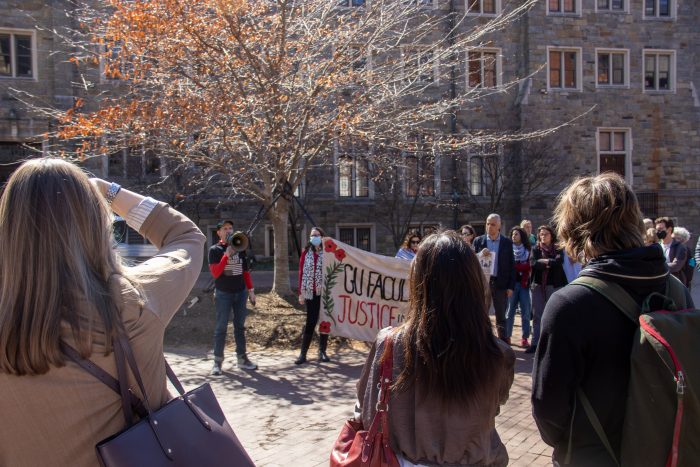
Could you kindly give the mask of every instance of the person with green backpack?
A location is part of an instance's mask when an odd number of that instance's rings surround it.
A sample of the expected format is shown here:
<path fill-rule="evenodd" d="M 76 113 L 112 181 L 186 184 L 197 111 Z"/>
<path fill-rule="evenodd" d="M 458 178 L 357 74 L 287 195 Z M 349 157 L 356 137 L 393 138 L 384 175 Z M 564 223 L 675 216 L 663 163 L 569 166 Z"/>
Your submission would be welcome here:
<path fill-rule="evenodd" d="M 543 312 L 541 335 L 533 366 L 531 399 L 534 417 L 543 440 L 554 448 L 553 465 L 629 466 L 694 465 L 700 464 L 700 404 L 693 388 L 700 384 L 700 364 L 696 361 L 700 348 L 700 311 L 694 310 L 690 294 L 680 282 L 669 274 L 663 251 L 658 244 L 644 246 L 644 228 L 638 202 L 632 190 L 618 174 L 607 173 L 575 180 L 560 196 L 554 216 L 559 244 L 570 257 L 578 259 L 584 266 L 578 278 L 552 295 Z"/>

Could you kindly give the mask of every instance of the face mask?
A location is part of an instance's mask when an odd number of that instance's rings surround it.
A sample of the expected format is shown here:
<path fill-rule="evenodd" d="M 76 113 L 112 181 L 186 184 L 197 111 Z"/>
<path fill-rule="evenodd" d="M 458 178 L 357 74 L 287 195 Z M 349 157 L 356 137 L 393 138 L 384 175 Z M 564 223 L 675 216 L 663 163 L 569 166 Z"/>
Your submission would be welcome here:
<path fill-rule="evenodd" d="M 666 238 L 667 234 L 667 232 L 662 230 L 663 231 L 657 231 L 656 234 L 658 239 L 662 240 Z"/>
<path fill-rule="evenodd" d="M 311 237 L 310 238 L 310 243 L 314 246 L 316 247 L 320 245 L 321 243 L 321 237 L 319 236 L 313 236 Z"/>

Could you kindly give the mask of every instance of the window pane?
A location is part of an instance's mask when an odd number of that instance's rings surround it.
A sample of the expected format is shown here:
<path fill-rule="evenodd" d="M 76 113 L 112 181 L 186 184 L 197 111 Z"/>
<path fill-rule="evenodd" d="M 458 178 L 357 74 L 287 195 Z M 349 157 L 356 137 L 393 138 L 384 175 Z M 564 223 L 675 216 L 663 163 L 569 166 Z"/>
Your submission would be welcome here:
<path fill-rule="evenodd" d="M 658 78 L 658 88 L 666 90 L 670 89 L 670 56 L 666 55 L 658 55 L 658 65 L 659 69 Z"/>
<path fill-rule="evenodd" d="M 606 53 L 604 54 L 598 54 L 598 84 L 610 84 L 610 77 L 609 75 L 610 71 L 610 62 L 609 64 L 610 55 Z"/>
<path fill-rule="evenodd" d="M 352 6 L 364 6 L 365 4 L 365 0 L 352 0 Z"/>
<path fill-rule="evenodd" d="M 482 195 L 483 177 L 482 178 L 483 172 L 482 165 L 483 167 L 483 162 L 482 158 L 478 157 L 472 157 L 470 160 L 470 191 L 471 195 L 476 196 Z"/>
<path fill-rule="evenodd" d="M 609 0 L 598 0 L 597 3 L 597 8 L 600 9 L 609 9 Z"/>
<path fill-rule="evenodd" d="M 496 62 L 497 58 L 495 53 L 483 53 L 484 79 L 484 87 L 496 87 L 497 83 L 497 71 Z"/>
<path fill-rule="evenodd" d="M 600 154 L 600 173 L 609 172 L 614 172 L 624 177 L 625 175 L 625 155 L 619 154 Z"/>
<path fill-rule="evenodd" d="M 355 197 L 365 197 L 369 196 L 368 172 L 368 161 L 363 158 L 356 158 L 356 170 Z"/>
<path fill-rule="evenodd" d="M 668 0 L 659 0 L 659 16 L 670 16 L 670 1 Z"/>
<path fill-rule="evenodd" d="M 405 184 L 406 187 L 405 190 L 407 196 L 416 196 L 418 193 L 417 189 L 418 183 L 418 159 L 414 156 L 407 156 L 406 159 Z"/>
<path fill-rule="evenodd" d="M 495 0 L 483 0 L 483 13 L 496 13 L 495 4 Z"/>
<path fill-rule="evenodd" d="M 366 251 L 371 251 L 371 228 L 356 228 L 357 242 L 357 247 Z"/>
<path fill-rule="evenodd" d="M 17 35 L 15 38 L 15 42 L 17 58 L 17 76 L 32 76 L 32 68 L 31 70 L 32 61 L 31 36 L 21 36 Z"/>
<path fill-rule="evenodd" d="M 647 55 L 645 58 L 645 89 L 655 89 L 656 85 L 655 84 L 655 55 Z"/>
<path fill-rule="evenodd" d="M 560 12 L 560 3 L 558 3 L 562 0 L 549 0 L 549 11 L 552 12 Z"/>
<path fill-rule="evenodd" d="M 565 72 L 565 87 L 570 88 L 576 88 L 576 52 L 567 52 L 564 54 L 565 62 L 564 66 Z"/>
<path fill-rule="evenodd" d="M 425 156 L 421 158 L 421 194 L 425 196 L 434 196 L 435 178 L 435 172 L 434 163 L 432 159 Z"/>
<path fill-rule="evenodd" d="M 468 8 L 469 12 L 474 13 L 479 13 L 479 0 L 469 0 L 468 4 Z"/>
<path fill-rule="evenodd" d="M 344 243 L 348 244 L 352 246 L 355 246 L 354 235 L 354 229 L 352 228 L 340 228 L 339 231 L 339 240 Z"/>
<path fill-rule="evenodd" d="M 434 78 L 433 69 L 433 62 L 432 64 L 433 53 L 430 51 L 423 51 L 417 56 L 417 60 L 420 72 L 419 80 L 423 82 L 432 82 Z"/>
<path fill-rule="evenodd" d="M 481 85 L 481 53 L 473 51 L 468 53 L 468 71 L 469 87 L 477 87 Z"/>
<path fill-rule="evenodd" d="M 351 184 L 352 180 L 352 159 L 348 157 L 342 157 L 339 161 L 339 195 L 342 197 L 350 197 L 352 194 Z"/>
<path fill-rule="evenodd" d="M 599 149 L 601 152 L 604 151 L 610 151 L 611 145 L 611 136 L 610 132 L 599 132 Z"/>
<path fill-rule="evenodd" d="M 561 82 L 561 52 L 551 51 L 549 55 L 550 79 L 550 86 L 556 88 L 562 87 Z"/>
<path fill-rule="evenodd" d="M 625 133 L 623 132 L 615 132 L 613 133 L 614 137 L 614 141 L 613 148 L 616 151 L 625 151 Z"/>
<path fill-rule="evenodd" d="M 575 12 L 575 0 L 564 0 L 564 11 L 567 12 Z"/>
<path fill-rule="evenodd" d="M 12 76 L 11 59 L 10 35 L 6 34 L 0 34 L 0 75 Z"/>
<path fill-rule="evenodd" d="M 612 0 L 612 10 L 621 11 L 625 10 L 624 9 L 624 0 Z"/>
<path fill-rule="evenodd" d="M 655 16 L 655 1 L 657 0 L 645 0 L 645 15 L 648 16 Z"/>
<path fill-rule="evenodd" d="M 624 84 L 624 54 L 612 54 L 612 66 L 613 70 L 612 77 L 612 84 L 620 85 Z"/>

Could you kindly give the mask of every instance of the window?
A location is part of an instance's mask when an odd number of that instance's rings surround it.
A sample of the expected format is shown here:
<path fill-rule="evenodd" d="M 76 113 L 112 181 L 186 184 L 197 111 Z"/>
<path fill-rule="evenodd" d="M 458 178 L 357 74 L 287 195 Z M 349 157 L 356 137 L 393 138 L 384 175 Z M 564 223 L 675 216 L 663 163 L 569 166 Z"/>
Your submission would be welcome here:
<path fill-rule="evenodd" d="M 339 155 L 337 160 L 338 174 L 338 196 L 345 198 L 366 198 L 370 197 L 369 162 L 365 155 L 369 152 L 367 147 L 359 143 L 350 143 L 341 149 L 344 151 Z"/>
<path fill-rule="evenodd" d="M 614 129 L 598 129 L 598 145 L 599 173 L 610 172 L 618 173 L 631 183 L 630 170 L 631 166 L 630 159 L 630 129 Z"/>
<path fill-rule="evenodd" d="M 484 161 L 482 156 L 472 156 L 469 160 L 469 193 L 473 196 L 484 196 Z"/>
<path fill-rule="evenodd" d="M 467 14 L 472 15 L 494 15 L 500 12 L 500 0 L 466 0 L 465 5 L 466 3 Z"/>
<path fill-rule="evenodd" d="M 14 31 L 0 30 L 0 77 L 17 78 L 36 78 L 35 52 L 36 48 L 34 43 L 35 39 L 33 31 Z"/>
<path fill-rule="evenodd" d="M 581 10 L 580 0 L 547 0 L 547 14 L 580 14 Z"/>
<path fill-rule="evenodd" d="M 366 0 L 341 0 L 339 3 L 340 6 L 345 7 L 364 7 L 366 2 L 364 1 Z"/>
<path fill-rule="evenodd" d="M 343 226 L 338 228 L 338 237 L 339 241 L 366 251 L 372 251 L 372 228 L 368 226 L 366 227 L 351 227 Z"/>
<path fill-rule="evenodd" d="M 405 155 L 405 193 L 407 197 L 424 196 L 435 196 L 435 167 L 434 158 L 430 155 L 423 153 L 413 153 Z"/>
<path fill-rule="evenodd" d="M 675 0 L 644 0 L 644 18 L 671 18 L 675 17 Z"/>
<path fill-rule="evenodd" d="M 625 12 L 626 10 L 625 0 L 597 0 L 596 5 L 596 10 L 598 11 L 621 12 Z"/>
<path fill-rule="evenodd" d="M 668 51 L 646 50 L 643 52 L 644 60 L 644 91 L 675 91 L 675 51 Z"/>
<path fill-rule="evenodd" d="M 581 90 L 581 83 L 582 79 L 581 72 L 581 48 L 548 48 L 548 88 L 555 90 Z"/>
<path fill-rule="evenodd" d="M 500 84 L 501 58 L 500 50 L 472 50 L 467 53 L 468 67 L 468 87 L 473 88 L 492 88 L 496 87 Z"/>
<path fill-rule="evenodd" d="M 402 50 L 404 73 L 404 79 L 411 81 L 415 81 L 419 83 L 432 83 L 436 81 L 436 77 L 437 65 L 434 59 L 433 51 L 419 48 L 406 48 Z"/>
<path fill-rule="evenodd" d="M 615 86 L 629 86 L 629 53 L 627 50 L 611 49 L 610 50 L 596 49 L 596 83 L 598 87 Z"/>

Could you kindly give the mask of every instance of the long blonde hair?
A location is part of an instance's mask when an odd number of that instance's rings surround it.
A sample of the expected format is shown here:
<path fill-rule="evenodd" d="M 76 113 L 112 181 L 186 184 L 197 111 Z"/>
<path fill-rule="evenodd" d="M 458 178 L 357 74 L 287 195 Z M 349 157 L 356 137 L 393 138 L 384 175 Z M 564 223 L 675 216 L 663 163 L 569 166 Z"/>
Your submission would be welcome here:
<path fill-rule="evenodd" d="M 112 337 L 121 325 L 114 286 L 114 277 L 123 275 L 122 267 L 112 247 L 113 242 L 110 212 L 102 197 L 79 168 L 60 159 L 43 158 L 26 162 L 10 176 L 0 203 L 0 372 L 19 375 L 45 374 L 52 366 L 63 366 L 64 358 L 59 347 L 62 326 L 69 326 L 79 352 L 87 358 L 91 353 L 94 334 L 103 334 L 106 352 L 110 352 Z"/>

